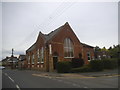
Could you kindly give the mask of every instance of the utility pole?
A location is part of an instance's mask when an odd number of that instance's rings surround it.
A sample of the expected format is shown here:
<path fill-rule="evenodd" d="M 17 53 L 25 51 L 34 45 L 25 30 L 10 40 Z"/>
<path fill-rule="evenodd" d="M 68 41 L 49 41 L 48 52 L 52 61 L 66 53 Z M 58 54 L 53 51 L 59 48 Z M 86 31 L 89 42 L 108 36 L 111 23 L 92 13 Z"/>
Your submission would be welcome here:
<path fill-rule="evenodd" d="M 12 53 L 11 58 L 12 60 L 12 64 L 11 68 L 13 69 L 13 64 L 14 66 L 13 61 L 13 56 L 14 58 L 13 53 L 14 49 L 12 47 Z"/>

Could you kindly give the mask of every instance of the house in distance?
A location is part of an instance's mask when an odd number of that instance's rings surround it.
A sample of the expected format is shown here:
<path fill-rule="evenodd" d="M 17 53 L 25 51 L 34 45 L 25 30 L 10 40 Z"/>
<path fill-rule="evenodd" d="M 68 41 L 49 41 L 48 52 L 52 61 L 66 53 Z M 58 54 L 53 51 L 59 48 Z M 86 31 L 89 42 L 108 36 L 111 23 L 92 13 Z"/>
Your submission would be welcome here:
<path fill-rule="evenodd" d="M 38 37 L 36 41 L 30 48 L 26 50 L 27 68 L 30 69 L 37 69 L 43 71 L 54 71 L 56 68 L 56 63 L 59 61 L 69 61 L 73 59 L 71 58 L 79 58 L 80 53 L 81 54 L 83 59 L 86 65 L 89 61 L 90 60 L 94 59 L 94 47 L 81 43 L 79 39 L 77 37 L 68 23 L 67 21 L 64 25 L 51 32 L 48 34 L 44 34 L 41 32 L 40 31 Z"/>

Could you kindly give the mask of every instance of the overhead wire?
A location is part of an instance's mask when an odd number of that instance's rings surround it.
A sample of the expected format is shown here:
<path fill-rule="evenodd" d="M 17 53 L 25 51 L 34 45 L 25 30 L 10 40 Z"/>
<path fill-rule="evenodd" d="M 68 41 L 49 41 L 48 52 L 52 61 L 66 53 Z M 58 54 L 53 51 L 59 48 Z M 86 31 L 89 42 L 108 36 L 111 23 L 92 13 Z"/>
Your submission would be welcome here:
<path fill-rule="evenodd" d="M 53 13 L 48 16 L 48 18 L 47 18 L 34 30 L 20 43 L 14 47 L 17 48 L 19 46 L 21 46 L 28 42 L 30 39 L 31 41 L 32 36 L 37 33 L 35 32 L 38 30 L 39 30 L 43 31 L 48 28 L 48 26 L 54 22 L 59 16 L 65 12 L 65 10 L 66 10 L 71 7 L 74 3 L 72 2 L 71 4 L 70 1 L 68 5 L 65 4 L 68 2 L 64 3 L 64 2 L 58 6 L 54 11 Z"/>

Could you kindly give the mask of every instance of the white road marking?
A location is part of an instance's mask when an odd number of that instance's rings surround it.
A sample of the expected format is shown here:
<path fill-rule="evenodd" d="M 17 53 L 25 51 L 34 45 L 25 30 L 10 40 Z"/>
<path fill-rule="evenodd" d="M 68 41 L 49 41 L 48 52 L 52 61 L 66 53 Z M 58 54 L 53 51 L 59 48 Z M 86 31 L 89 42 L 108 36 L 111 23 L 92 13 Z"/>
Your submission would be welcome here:
<path fill-rule="evenodd" d="M 58 80 L 56 81 L 62 82 L 62 80 Z"/>
<path fill-rule="evenodd" d="M 17 88 L 19 89 L 17 90 L 20 90 L 20 88 L 17 84 L 16 87 Z"/>
<path fill-rule="evenodd" d="M 53 77 L 48 77 L 50 79 Z"/>
<path fill-rule="evenodd" d="M 87 88 L 89 87 L 85 87 L 83 88 Z"/>
<path fill-rule="evenodd" d="M 78 85 L 74 83 L 71 85 L 76 86 Z"/>
<path fill-rule="evenodd" d="M 3 73 L 14 83 L 16 82 L 9 76 L 8 75 L 7 73 Z M 20 88 L 16 83 L 16 88 L 19 90 L 20 90 Z"/>
<path fill-rule="evenodd" d="M 52 78 L 52 80 L 56 80 L 58 79 Z"/>
<path fill-rule="evenodd" d="M 8 76 L 7 73 L 3 73 L 7 76 Z"/>
<path fill-rule="evenodd" d="M 8 76 L 9 79 L 13 82 L 15 81 L 10 77 Z"/>

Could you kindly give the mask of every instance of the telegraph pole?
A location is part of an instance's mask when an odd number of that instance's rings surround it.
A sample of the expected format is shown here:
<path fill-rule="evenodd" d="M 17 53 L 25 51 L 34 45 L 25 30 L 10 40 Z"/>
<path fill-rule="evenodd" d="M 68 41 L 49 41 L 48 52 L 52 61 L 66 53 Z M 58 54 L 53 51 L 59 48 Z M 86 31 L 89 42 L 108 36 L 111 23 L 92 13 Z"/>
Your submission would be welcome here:
<path fill-rule="evenodd" d="M 13 69 L 13 64 L 14 66 L 13 61 L 13 56 L 14 58 L 13 53 L 14 49 L 12 47 L 12 53 L 11 58 L 12 60 L 12 64 L 11 68 Z"/>

